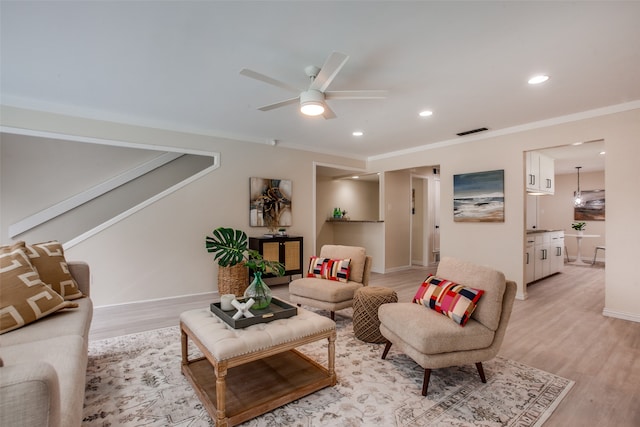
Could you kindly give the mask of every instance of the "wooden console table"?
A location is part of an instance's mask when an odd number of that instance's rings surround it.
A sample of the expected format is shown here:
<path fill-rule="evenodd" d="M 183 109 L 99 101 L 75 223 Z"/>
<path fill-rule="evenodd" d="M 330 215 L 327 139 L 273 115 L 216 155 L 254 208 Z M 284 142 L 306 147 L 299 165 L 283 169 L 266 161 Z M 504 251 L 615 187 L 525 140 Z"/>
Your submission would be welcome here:
<path fill-rule="evenodd" d="M 272 237 L 249 237 L 249 249 L 257 250 L 266 260 L 277 261 L 281 263 L 285 266 L 285 275 L 291 276 L 295 274 L 302 274 L 303 268 L 303 237 L 291 236 L 276 236 Z M 273 274 L 267 273 L 262 277 L 273 277 Z"/>

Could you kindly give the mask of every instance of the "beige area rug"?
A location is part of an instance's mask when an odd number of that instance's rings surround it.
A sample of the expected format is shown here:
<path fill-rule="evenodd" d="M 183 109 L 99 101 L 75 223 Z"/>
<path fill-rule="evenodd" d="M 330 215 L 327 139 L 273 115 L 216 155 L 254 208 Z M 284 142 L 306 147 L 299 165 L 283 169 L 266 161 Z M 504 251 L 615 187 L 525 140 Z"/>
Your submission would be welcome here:
<path fill-rule="evenodd" d="M 427 398 L 421 395 L 423 370 L 410 359 L 392 348 L 385 361 L 380 358 L 384 345 L 363 343 L 354 336 L 351 319 L 340 314 L 351 315 L 347 309 L 337 314 L 336 370 L 338 375 L 338 385 L 324 389 L 242 424 L 246 426 L 339 426 L 343 427 L 368 426 L 541 426 L 573 386 L 573 381 L 501 357 L 483 363 L 488 383 L 481 383 L 475 365 L 435 370 L 432 374 Z M 83 426 L 215 426 L 180 370 L 181 357 L 179 328 L 177 326 L 136 334 L 90 342 Z M 327 354 L 325 340 L 301 347 L 302 351 L 325 365 Z"/>

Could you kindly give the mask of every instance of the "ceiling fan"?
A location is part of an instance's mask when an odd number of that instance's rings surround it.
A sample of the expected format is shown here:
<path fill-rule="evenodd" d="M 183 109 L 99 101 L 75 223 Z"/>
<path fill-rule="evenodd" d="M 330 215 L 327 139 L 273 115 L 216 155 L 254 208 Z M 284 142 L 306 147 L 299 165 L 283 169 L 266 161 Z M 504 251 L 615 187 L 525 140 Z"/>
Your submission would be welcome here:
<path fill-rule="evenodd" d="M 306 66 L 305 71 L 311 82 L 306 91 L 249 69 L 241 69 L 240 74 L 275 86 L 297 94 L 298 96 L 257 108 L 262 111 L 267 111 L 299 102 L 301 112 L 306 115 L 313 116 L 321 115 L 326 119 L 336 118 L 335 114 L 327 104 L 325 100 L 340 99 L 382 99 L 386 97 L 387 91 L 381 90 L 328 91 L 327 88 L 350 57 L 340 52 L 332 52 L 321 68 L 314 66 Z"/>

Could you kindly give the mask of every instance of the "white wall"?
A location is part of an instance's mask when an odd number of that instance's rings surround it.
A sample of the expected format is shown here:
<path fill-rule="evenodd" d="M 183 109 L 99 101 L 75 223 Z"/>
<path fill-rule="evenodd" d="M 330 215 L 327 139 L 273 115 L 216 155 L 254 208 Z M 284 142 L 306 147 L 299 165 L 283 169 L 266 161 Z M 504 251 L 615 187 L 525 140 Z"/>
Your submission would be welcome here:
<path fill-rule="evenodd" d="M 411 254 L 410 250 L 411 232 L 411 212 L 410 208 L 411 194 L 411 173 L 407 170 L 384 172 L 384 198 L 385 242 L 385 271 L 393 271 L 406 268 L 411 265 Z"/>
<path fill-rule="evenodd" d="M 628 226 L 637 222 L 637 214 L 640 210 L 640 197 L 629 197 L 629 189 L 640 182 L 640 169 L 636 166 L 640 155 L 640 109 L 636 109 L 581 119 L 559 124 L 559 120 L 503 135 L 471 138 L 466 143 L 447 146 L 443 144 L 433 149 L 402 154 L 392 157 L 376 159 L 369 164 L 370 169 L 386 171 L 439 163 L 441 178 L 441 252 L 443 256 L 455 256 L 498 268 L 519 284 L 519 297 L 526 297 L 526 290 L 523 285 L 524 271 L 524 233 L 525 201 L 523 152 L 581 141 L 604 139 L 607 147 L 605 183 L 607 202 L 606 240 L 607 252 L 605 314 L 640 321 L 640 264 L 636 261 L 640 242 L 640 228 Z M 453 174 L 505 169 L 505 223 L 454 223 L 452 215 Z"/>
<path fill-rule="evenodd" d="M 377 181 L 364 181 L 349 179 L 330 179 L 326 177 L 318 177 L 316 187 L 317 195 L 317 206 L 319 219 L 325 220 L 331 217 L 335 207 L 339 207 L 342 210 L 346 210 L 348 217 L 353 220 L 378 220 L 379 204 L 379 183 Z"/>
<path fill-rule="evenodd" d="M 152 144 L 222 152 L 221 168 L 131 217 L 70 249 L 67 253 L 71 259 L 85 259 L 92 265 L 96 303 L 100 305 L 215 291 L 215 270 L 211 257 L 204 249 L 204 236 L 214 228 L 223 225 L 242 228 L 253 234 L 260 234 L 265 231 L 248 228 L 248 177 L 254 176 L 290 178 L 294 186 L 294 222 L 289 232 L 305 236 L 304 255 L 312 253 L 313 210 L 313 162 L 317 161 L 357 168 L 366 166 L 356 160 L 214 138 L 209 136 L 173 132 L 48 114 L 3 107 L 0 117 L 3 125 Z M 640 154 L 640 108 L 561 124 L 554 124 L 498 136 L 469 138 L 465 144 L 447 146 L 440 144 L 437 148 L 372 160 L 368 166 L 370 171 L 389 171 L 436 164 L 440 165 L 441 187 L 441 253 L 496 267 L 518 282 L 520 297 L 526 292 L 523 287 L 524 215 L 524 171 L 523 152 L 580 141 L 604 139 L 607 147 L 605 185 L 607 200 L 607 253 L 605 314 L 640 321 L 640 265 L 637 261 L 640 229 L 634 226 L 640 211 L 640 198 L 629 196 L 629 189 L 640 181 L 640 168 L 636 167 Z M 452 218 L 453 174 L 505 169 L 505 223 L 454 223 Z M 385 238 L 410 240 L 408 227 L 405 233 L 386 232 Z M 399 251 L 406 250 L 405 265 L 410 262 L 406 243 Z M 408 212 L 410 194 L 407 190 L 405 205 Z"/>
<path fill-rule="evenodd" d="M 379 183 L 375 181 L 363 181 L 348 179 L 333 179 L 319 175 L 316 179 L 316 223 L 317 229 L 316 254 L 324 244 L 336 244 L 365 247 L 368 255 L 373 257 L 372 272 L 384 272 L 384 223 L 365 223 L 353 221 L 378 221 L 379 213 Z M 352 221 L 340 222 L 326 222 L 336 206 L 347 211 L 347 215 Z"/>
<path fill-rule="evenodd" d="M 189 177 L 212 165 L 214 158 L 206 156 L 184 155 L 162 166 L 149 171 L 140 176 L 131 174 L 131 170 L 158 158 L 167 152 L 52 139 L 35 136 L 0 133 L 0 145 L 2 200 L 0 207 L 0 242 L 9 240 L 8 227 L 26 224 L 31 228 L 11 238 L 34 242 L 54 239 L 61 241 L 67 241 L 103 223 Z M 48 209 L 60 213 L 58 209 L 52 207 L 71 198 L 83 198 L 83 204 L 67 203 L 64 209 L 70 209 L 69 204 L 75 206 L 70 214 L 63 213 L 40 225 L 32 221 L 34 215 L 38 216 Z M 110 180 L 117 180 L 119 185 L 102 195 L 96 194 L 96 188 Z M 86 202 L 84 196 L 96 197 Z M 125 184 L 118 180 L 129 179 Z"/>
<path fill-rule="evenodd" d="M 346 222 L 342 223 L 339 222 L 330 224 L 334 231 L 334 238 L 331 244 L 365 247 L 367 255 L 372 257 L 371 271 L 377 273 L 385 273 L 385 268 L 384 261 L 385 257 L 384 230 L 385 224 L 381 222 L 358 222 L 354 223 Z"/>
<path fill-rule="evenodd" d="M 411 218 L 411 260 L 412 264 L 423 265 L 427 265 L 425 262 L 425 240 L 429 237 L 425 229 L 424 224 L 426 217 L 426 203 L 425 192 L 428 182 L 424 179 L 412 177 L 412 199 L 413 210 Z"/>
<path fill-rule="evenodd" d="M 2 125 L 6 126 L 124 141 L 157 146 L 170 146 L 221 153 L 221 167 L 214 171 L 66 251 L 67 258 L 88 261 L 92 270 L 92 297 L 97 306 L 172 297 L 216 291 L 216 266 L 204 247 L 204 237 L 219 225 L 243 229 L 250 235 L 262 235 L 267 229 L 249 227 L 249 178 L 253 176 L 293 180 L 293 224 L 288 233 L 304 236 L 304 257 L 313 253 L 313 193 L 312 188 L 314 160 L 354 168 L 365 168 L 362 161 L 212 137 L 118 124 L 3 107 L 1 117 Z"/>

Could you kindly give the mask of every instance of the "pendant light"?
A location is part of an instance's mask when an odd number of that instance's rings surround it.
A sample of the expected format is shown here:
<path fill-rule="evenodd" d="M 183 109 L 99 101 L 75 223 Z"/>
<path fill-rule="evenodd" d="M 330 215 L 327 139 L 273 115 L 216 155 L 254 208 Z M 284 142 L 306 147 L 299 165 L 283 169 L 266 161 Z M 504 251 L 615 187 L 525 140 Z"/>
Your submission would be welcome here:
<path fill-rule="evenodd" d="M 581 197 L 580 184 L 580 178 L 579 171 L 581 168 L 579 165 L 577 168 L 576 166 L 577 172 L 577 191 L 574 192 L 574 206 L 576 207 L 580 207 L 584 206 L 584 202 L 582 196 Z"/>

